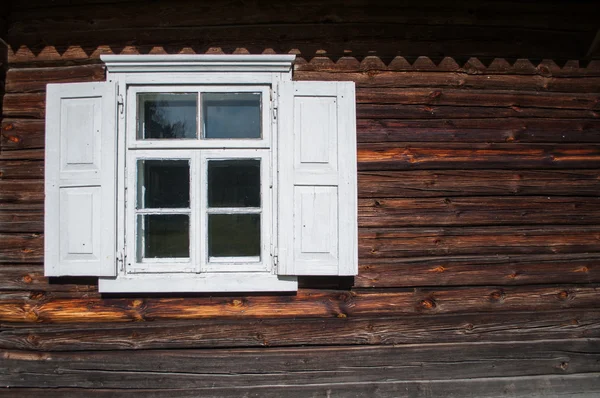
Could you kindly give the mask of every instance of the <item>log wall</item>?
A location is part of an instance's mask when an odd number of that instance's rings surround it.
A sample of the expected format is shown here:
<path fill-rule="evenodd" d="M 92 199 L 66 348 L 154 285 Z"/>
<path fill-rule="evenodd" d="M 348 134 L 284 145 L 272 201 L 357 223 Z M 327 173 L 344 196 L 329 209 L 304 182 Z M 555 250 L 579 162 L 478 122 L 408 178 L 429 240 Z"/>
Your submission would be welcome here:
<path fill-rule="evenodd" d="M 559 62 L 560 54 L 571 57 L 573 49 L 560 41 L 579 44 L 597 27 L 586 20 L 588 2 L 569 15 L 557 4 L 546 19 L 532 16 L 533 3 L 521 2 L 511 11 L 495 2 L 469 13 L 445 8 L 424 23 L 435 48 L 455 49 L 455 57 L 440 56 L 416 38 L 398 41 L 397 23 L 410 33 L 417 27 L 420 13 L 413 6 L 401 6 L 403 13 L 376 8 L 366 15 L 359 0 L 325 13 L 308 1 L 294 4 L 295 15 L 273 3 L 244 2 L 236 17 L 228 21 L 213 7 L 197 7 L 179 19 L 184 2 L 151 2 L 126 33 L 124 26 L 140 8 L 136 1 L 116 1 L 111 11 L 101 6 L 102 0 L 87 0 L 77 7 L 68 1 L 14 3 L 8 25 L 8 64 L 2 114 L 0 153 L 0 370 L 0 395 L 39 396 L 334 396 L 459 396 L 463 397 L 534 396 L 592 397 L 600 392 L 600 60 Z M 359 230 L 359 275 L 354 278 L 301 278 L 298 294 L 206 295 L 99 295 L 96 280 L 75 278 L 50 281 L 43 276 L 43 180 L 45 87 L 47 83 L 101 81 L 106 77 L 100 53 L 290 52 L 299 54 L 294 73 L 295 80 L 353 80 L 357 86 Z M 512 33 L 553 32 L 555 40 L 524 40 L 522 46 L 490 41 L 513 25 Z M 469 32 L 469 40 L 444 44 L 442 24 L 464 24 L 455 34 Z M 396 56 L 398 48 L 432 56 Z M 530 59 L 496 58 L 526 53 Z M 324 36 L 332 41 L 326 51 L 321 51 Z M 161 27 L 141 34 L 161 18 Z M 534 59 L 550 53 L 557 61 Z M 227 32 L 233 21 L 243 26 Z M 193 24 L 204 17 L 204 28 Z M 487 32 L 482 25 L 498 26 Z M 380 56 L 367 55 L 374 48 Z"/>

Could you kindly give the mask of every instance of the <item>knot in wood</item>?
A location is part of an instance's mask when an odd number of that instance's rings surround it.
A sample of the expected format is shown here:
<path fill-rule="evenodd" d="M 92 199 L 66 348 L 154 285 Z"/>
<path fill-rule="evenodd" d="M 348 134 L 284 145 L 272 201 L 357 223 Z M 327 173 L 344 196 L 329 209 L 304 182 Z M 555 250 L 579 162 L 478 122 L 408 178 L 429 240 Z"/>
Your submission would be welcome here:
<path fill-rule="evenodd" d="M 567 300 L 571 298 L 571 296 L 569 292 L 565 290 L 562 291 L 557 294 L 559 295 L 557 295 L 560 300 Z"/>
<path fill-rule="evenodd" d="M 33 279 L 29 274 L 22 276 L 22 282 L 28 284 L 32 283 Z"/>
<path fill-rule="evenodd" d="M 5 130 L 3 131 L 10 131 L 14 129 L 14 125 L 11 123 L 9 123 L 5 125 L 3 129 Z"/>
<path fill-rule="evenodd" d="M 432 299 L 428 298 L 420 301 L 419 304 L 420 307 L 427 310 L 431 310 L 436 308 L 436 302 Z"/>
<path fill-rule="evenodd" d="M 500 302 L 504 300 L 505 298 L 505 292 L 502 290 L 496 290 L 498 291 L 493 291 L 489 296 L 490 300 L 496 302 Z"/>
<path fill-rule="evenodd" d="M 567 362 L 561 362 L 559 366 L 559 368 L 565 371 L 568 369 L 569 363 Z"/>

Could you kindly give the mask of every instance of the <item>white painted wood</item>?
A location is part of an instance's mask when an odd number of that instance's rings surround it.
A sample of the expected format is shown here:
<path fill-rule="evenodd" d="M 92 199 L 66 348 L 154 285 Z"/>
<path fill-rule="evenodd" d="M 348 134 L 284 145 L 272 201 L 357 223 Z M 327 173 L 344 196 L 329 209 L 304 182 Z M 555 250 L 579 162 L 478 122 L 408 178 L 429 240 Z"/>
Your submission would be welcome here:
<path fill-rule="evenodd" d="M 295 59 L 295 55 L 275 55 L 267 54 L 257 55 L 247 54 L 231 55 L 187 54 L 167 55 L 158 54 L 154 55 L 101 55 L 100 57 L 111 73 L 122 73 L 133 72 L 137 73 L 160 72 L 172 73 L 177 72 L 234 72 L 238 73 L 249 72 L 291 73 L 292 65 Z"/>
<path fill-rule="evenodd" d="M 268 272 L 237 272 L 229 273 L 224 272 L 220 273 L 208 273 L 191 275 L 187 274 L 140 274 L 129 276 L 120 276 L 116 278 L 99 278 L 99 293 L 120 293 L 124 292 L 135 293 L 169 293 L 192 292 L 275 292 L 296 291 L 298 287 L 296 276 L 282 276 L 274 275 Z"/>
<path fill-rule="evenodd" d="M 47 89 L 45 176 L 45 276 L 116 276 L 115 250 L 116 218 L 116 117 L 116 84 L 109 82 L 97 83 L 48 84 Z"/>
<path fill-rule="evenodd" d="M 279 263 L 277 272 L 281 275 L 356 275 L 358 271 L 356 141 L 355 103 L 354 82 L 282 82 L 279 87 L 279 111 L 278 214 L 279 218 L 278 235 Z"/>

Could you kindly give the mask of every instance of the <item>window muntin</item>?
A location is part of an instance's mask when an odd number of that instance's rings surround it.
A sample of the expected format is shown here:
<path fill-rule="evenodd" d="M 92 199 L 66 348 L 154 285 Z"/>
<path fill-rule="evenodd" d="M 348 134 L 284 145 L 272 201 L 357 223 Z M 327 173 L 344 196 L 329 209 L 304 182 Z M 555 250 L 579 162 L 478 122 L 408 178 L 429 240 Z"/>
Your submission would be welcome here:
<path fill-rule="evenodd" d="M 127 109 L 137 112 L 128 115 L 126 164 L 136 166 L 127 168 L 127 201 L 126 210 L 126 248 L 128 261 L 125 266 L 125 273 L 200 272 L 255 272 L 272 270 L 271 240 L 274 223 L 271 212 L 272 188 L 270 139 L 271 135 L 270 104 L 264 103 L 271 96 L 268 86 L 132 86 L 128 91 Z M 232 122 L 227 119 L 235 119 L 243 117 L 246 123 Z M 189 132 L 188 127 L 193 125 L 197 131 Z M 202 119 L 208 115 L 209 121 Z"/>

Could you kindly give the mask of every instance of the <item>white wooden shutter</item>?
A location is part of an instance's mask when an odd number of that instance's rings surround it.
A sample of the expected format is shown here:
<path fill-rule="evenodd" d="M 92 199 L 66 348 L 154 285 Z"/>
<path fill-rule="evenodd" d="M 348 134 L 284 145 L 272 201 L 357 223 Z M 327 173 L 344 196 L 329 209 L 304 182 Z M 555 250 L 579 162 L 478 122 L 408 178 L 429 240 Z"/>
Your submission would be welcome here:
<path fill-rule="evenodd" d="M 355 90 L 353 82 L 283 82 L 279 88 L 278 172 L 278 273 L 284 275 L 356 275 L 358 267 L 357 242 L 357 192 Z"/>
<path fill-rule="evenodd" d="M 116 276 L 115 252 L 116 202 L 115 192 L 116 178 L 116 85 L 111 82 L 96 82 L 92 83 L 52 84 L 47 85 L 46 104 L 45 204 L 45 276 Z"/>

